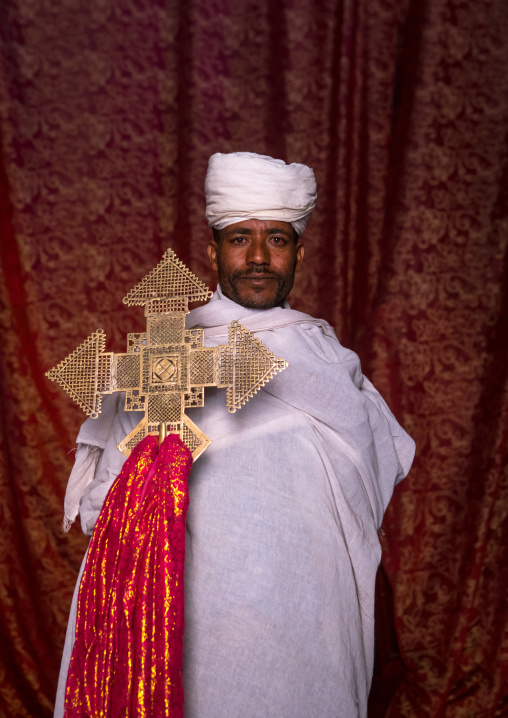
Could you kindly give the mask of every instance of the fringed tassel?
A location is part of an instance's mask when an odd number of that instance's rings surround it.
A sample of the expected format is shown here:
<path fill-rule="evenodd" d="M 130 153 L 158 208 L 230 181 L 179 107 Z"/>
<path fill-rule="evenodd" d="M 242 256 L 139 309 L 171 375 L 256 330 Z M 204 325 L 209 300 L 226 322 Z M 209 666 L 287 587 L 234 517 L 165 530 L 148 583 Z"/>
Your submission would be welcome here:
<path fill-rule="evenodd" d="M 135 448 L 109 492 L 94 531 L 79 592 L 75 645 L 70 664 L 66 689 L 65 718 L 119 718 L 162 716 L 183 718 L 183 694 L 182 671 L 184 616 L 184 591 L 185 523 L 188 504 L 188 479 L 192 464 L 192 455 L 176 435 L 169 435 L 159 448 L 157 437 L 148 436 Z"/>

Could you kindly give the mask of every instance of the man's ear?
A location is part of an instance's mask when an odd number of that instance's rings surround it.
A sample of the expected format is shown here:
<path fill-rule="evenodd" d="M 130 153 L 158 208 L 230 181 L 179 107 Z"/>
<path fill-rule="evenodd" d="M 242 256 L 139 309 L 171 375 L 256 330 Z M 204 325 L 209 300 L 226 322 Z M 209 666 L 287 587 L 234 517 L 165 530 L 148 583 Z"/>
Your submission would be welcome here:
<path fill-rule="evenodd" d="M 207 252 L 209 260 L 210 265 L 214 271 L 218 271 L 217 254 L 217 245 L 215 240 L 211 240 L 207 247 Z"/>
<path fill-rule="evenodd" d="M 295 272 L 296 272 L 300 271 L 301 267 L 302 267 L 304 255 L 304 248 L 303 244 L 299 242 L 297 245 L 296 254 L 296 259 Z"/>

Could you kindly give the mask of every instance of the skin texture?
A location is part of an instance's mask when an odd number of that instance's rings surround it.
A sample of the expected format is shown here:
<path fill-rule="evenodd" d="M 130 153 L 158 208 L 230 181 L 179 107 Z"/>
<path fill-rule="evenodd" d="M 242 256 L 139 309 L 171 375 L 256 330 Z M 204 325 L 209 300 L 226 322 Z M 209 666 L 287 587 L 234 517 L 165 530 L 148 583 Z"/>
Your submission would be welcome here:
<path fill-rule="evenodd" d="M 301 269 L 304 253 L 303 245 L 296 236 L 291 224 L 278 221 L 252 219 L 230 225 L 220 231 L 214 230 L 214 238 L 209 244 L 207 250 L 211 267 L 218 272 L 220 285 L 225 296 L 243 306 L 249 308 L 267 309 L 277 306 L 282 306 L 293 285 L 295 273 Z"/>

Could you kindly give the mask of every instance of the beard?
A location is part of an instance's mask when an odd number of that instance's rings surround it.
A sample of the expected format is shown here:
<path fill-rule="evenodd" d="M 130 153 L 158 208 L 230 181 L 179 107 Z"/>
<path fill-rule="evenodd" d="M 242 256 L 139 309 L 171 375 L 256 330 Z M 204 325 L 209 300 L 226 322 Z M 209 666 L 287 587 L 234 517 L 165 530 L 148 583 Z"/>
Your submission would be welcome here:
<path fill-rule="evenodd" d="M 293 268 L 286 272 L 282 273 L 260 267 L 250 267 L 243 271 L 238 271 L 227 275 L 219 264 L 218 272 L 221 288 L 226 297 L 246 308 L 265 309 L 282 306 L 292 288 L 294 281 L 296 261 Z M 250 278 L 264 278 L 268 278 L 268 287 L 249 285 L 243 281 Z"/>

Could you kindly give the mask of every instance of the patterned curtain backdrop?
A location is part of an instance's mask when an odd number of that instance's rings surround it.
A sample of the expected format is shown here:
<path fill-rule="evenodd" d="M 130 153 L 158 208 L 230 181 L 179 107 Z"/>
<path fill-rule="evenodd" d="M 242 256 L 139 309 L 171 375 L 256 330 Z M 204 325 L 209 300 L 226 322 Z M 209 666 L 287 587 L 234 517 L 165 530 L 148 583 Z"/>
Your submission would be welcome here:
<path fill-rule="evenodd" d="M 127 331 L 143 330 L 142 311 L 123 307 L 121 300 L 170 245 L 194 272 L 213 287 L 214 280 L 205 260 L 204 177 L 209 154 L 246 149 L 306 163 L 316 170 L 320 201 L 307 233 L 306 270 L 298 278 L 292 306 L 331 321 L 343 342 L 360 352 L 364 367 L 419 446 L 415 468 L 396 492 L 385 521 L 378 601 L 378 655 L 370 716 L 472 718 L 508 716 L 507 549 L 508 510 L 507 249 L 508 6 L 505 0 L 99 0 L 61 2 L 6 0 L 1 3 L 0 128 L 1 461 L 0 538 L 0 714 L 8 718 L 51 716 L 68 609 L 77 572 L 87 542 L 76 525 L 66 536 L 61 533 L 62 503 L 81 414 L 43 375 L 97 327 L 105 329 L 108 350 L 122 351 Z"/>

